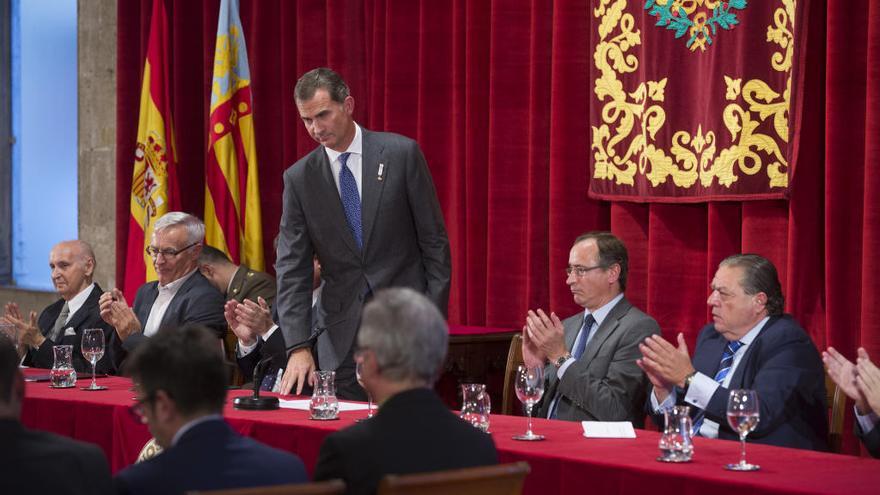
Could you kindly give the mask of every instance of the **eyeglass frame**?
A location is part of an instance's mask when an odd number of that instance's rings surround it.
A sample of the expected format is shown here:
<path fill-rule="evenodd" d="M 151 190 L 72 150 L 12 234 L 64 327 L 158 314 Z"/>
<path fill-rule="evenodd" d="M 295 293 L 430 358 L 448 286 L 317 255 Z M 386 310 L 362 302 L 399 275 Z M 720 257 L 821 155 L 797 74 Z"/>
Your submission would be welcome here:
<path fill-rule="evenodd" d="M 152 258 L 157 258 L 161 254 L 165 258 L 174 258 L 176 257 L 185 251 L 201 243 L 199 240 L 186 246 L 180 249 L 167 249 L 161 250 L 151 245 L 146 246 L 145 249 L 146 254 Z"/>
<path fill-rule="evenodd" d="M 156 397 L 156 392 L 150 392 L 144 398 L 133 397 L 135 403 L 128 407 L 128 411 L 134 420 L 146 424 L 147 419 L 144 413 L 144 409 L 148 403 L 152 403 Z"/>
<path fill-rule="evenodd" d="M 605 269 L 609 268 L 609 265 L 603 265 L 601 264 L 590 267 L 587 267 L 579 265 L 569 265 L 565 268 L 565 272 L 567 277 L 573 274 L 577 279 L 584 277 L 588 273 L 594 270 L 599 269 Z"/>

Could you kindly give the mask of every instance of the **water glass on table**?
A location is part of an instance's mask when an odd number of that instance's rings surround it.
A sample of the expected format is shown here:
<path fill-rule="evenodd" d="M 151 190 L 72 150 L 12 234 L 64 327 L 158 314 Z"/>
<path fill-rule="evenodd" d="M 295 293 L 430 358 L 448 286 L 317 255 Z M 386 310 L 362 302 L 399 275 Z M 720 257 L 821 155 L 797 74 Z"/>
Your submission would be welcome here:
<path fill-rule="evenodd" d="M 725 469 L 736 471 L 753 471 L 761 469 L 759 465 L 746 462 L 745 443 L 747 435 L 757 427 L 760 417 L 758 397 L 754 390 L 740 389 L 742 390 L 731 390 L 728 401 L 727 412 L 728 423 L 733 430 L 739 434 L 741 445 L 741 457 L 738 463 L 725 465 Z"/>
<path fill-rule="evenodd" d="M 335 394 L 335 371 L 323 371 L 317 370 L 313 372 L 314 381 L 313 392 L 310 401 L 310 419 L 317 420 L 333 420 L 338 419 L 338 413 L 339 407 L 338 400 Z"/>
<path fill-rule="evenodd" d="M 535 434 L 532 430 L 532 411 L 535 404 L 541 400 L 544 392 L 544 382 L 543 367 L 538 366 L 534 367 L 529 367 L 521 364 L 517 369 L 515 377 L 515 389 L 517 397 L 522 403 L 525 408 L 528 419 L 527 430 L 524 434 L 512 436 L 513 440 L 530 441 L 538 441 L 546 439 L 543 435 Z"/>
<path fill-rule="evenodd" d="M 359 422 L 373 417 L 373 404 L 371 394 L 366 389 L 362 380 L 363 366 L 363 361 L 359 359 L 356 363 L 356 377 L 358 382 L 365 390 L 367 394 L 368 400 L 368 412 L 366 417 L 357 419 L 355 420 Z"/>
<path fill-rule="evenodd" d="M 98 386 L 96 382 L 96 363 L 104 356 L 104 336 L 103 329 L 99 328 L 93 328 L 89 329 L 85 329 L 83 335 L 81 343 L 81 351 L 84 357 L 91 363 L 92 369 L 92 378 L 91 385 L 87 387 L 82 387 L 82 390 L 91 391 L 98 391 L 108 389 L 104 386 Z"/>
<path fill-rule="evenodd" d="M 71 388 L 75 386 L 77 376 L 72 364 L 73 345 L 57 345 L 53 346 L 54 362 L 52 369 L 50 371 L 50 388 Z"/>

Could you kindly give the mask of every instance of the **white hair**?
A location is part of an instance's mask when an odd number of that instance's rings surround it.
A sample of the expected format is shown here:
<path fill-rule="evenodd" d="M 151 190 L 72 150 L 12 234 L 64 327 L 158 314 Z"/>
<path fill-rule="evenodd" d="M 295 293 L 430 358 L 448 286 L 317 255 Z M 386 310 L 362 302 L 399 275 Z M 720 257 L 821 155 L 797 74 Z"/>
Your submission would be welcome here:
<path fill-rule="evenodd" d="M 200 219 L 187 213 L 177 211 L 173 211 L 165 214 L 157 220 L 154 226 L 154 235 L 160 231 L 173 226 L 183 226 L 187 233 L 187 237 L 190 244 L 204 241 L 205 233 L 205 225 Z"/>

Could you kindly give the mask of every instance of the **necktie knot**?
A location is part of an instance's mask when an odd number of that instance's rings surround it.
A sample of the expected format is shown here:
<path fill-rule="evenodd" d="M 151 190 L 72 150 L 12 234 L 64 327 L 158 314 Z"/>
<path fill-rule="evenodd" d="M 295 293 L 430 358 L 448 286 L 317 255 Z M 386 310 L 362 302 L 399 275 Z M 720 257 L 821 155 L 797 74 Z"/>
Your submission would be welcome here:
<path fill-rule="evenodd" d="M 728 342 L 727 346 L 726 351 L 732 355 L 736 353 L 743 344 L 739 341 L 730 341 L 732 342 Z"/>
<path fill-rule="evenodd" d="M 342 167 L 347 167 L 347 161 L 350 155 L 350 152 L 346 152 L 339 155 L 338 159 Z"/>

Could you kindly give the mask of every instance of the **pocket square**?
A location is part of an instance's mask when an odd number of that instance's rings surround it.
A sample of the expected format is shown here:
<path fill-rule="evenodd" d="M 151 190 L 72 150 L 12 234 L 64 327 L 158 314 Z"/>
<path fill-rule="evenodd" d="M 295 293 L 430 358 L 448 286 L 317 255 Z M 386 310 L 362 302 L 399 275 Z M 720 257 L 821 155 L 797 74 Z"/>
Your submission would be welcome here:
<path fill-rule="evenodd" d="M 75 328 L 69 327 L 64 330 L 64 337 L 70 336 L 74 336 L 77 334 L 76 333 L 74 329 Z"/>

